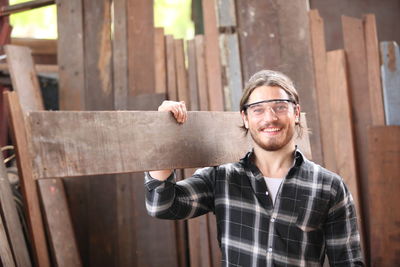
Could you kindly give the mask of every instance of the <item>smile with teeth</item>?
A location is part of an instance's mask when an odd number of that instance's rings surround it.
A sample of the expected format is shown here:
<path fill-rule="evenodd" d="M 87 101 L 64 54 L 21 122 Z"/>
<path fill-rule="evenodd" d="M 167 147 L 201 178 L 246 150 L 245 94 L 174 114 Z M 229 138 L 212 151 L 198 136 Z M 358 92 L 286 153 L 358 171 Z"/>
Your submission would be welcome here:
<path fill-rule="evenodd" d="M 266 128 L 262 129 L 262 132 L 272 133 L 277 132 L 281 130 L 281 128 L 273 127 L 275 128 Z"/>

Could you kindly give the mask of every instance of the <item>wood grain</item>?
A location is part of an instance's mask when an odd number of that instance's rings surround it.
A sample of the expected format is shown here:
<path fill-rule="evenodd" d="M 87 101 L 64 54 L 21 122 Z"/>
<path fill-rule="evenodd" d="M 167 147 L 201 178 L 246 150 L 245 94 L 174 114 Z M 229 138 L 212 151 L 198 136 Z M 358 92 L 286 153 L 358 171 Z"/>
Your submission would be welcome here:
<path fill-rule="evenodd" d="M 361 240 L 365 243 L 364 234 L 364 220 L 363 216 L 359 178 L 356 167 L 356 156 L 354 140 L 353 125 L 349 88 L 347 79 L 346 62 L 345 54 L 343 50 L 336 50 L 327 53 L 327 75 L 329 90 L 331 91 L 330 98 L 331 111 L 330 115 L 332 119 L 331 127 L 332 135 L 332 139 L 331 148 L 334 153 L 336 164 L 336 172 L 342 177 L 349 189 L 353 197 L 355 203 L 358 221 L 358 226 L 362 236 Z"/>
<path fill-rule="evenodd" d="M 32 161 L 29 150 L 28 145 L 27 129 L 25 125 L 24 116 L 16 92 L 5 92 L 5 98 L 6 104 L 9 111 L 13 142 L 15 144 L 19 176 L 21 179 L 21 185 L 22 191 L 25 197 L 24 202 L 27 214 L 29 218 L 28 223 L 30 236 L 31 236 L 33 245 L 35 262 L 38 266 L 49 267 L 50 263 L 42 217 L 41 215 L 39 199 L 37 191 L 37 185 L 32 175 Z"/>
<path fill-rule="evenodd" d="M 222 112 L 189 112 L 190 119 L 183 125 L 178 125 L 170 114 L 153 111 L 143 112 L 134 111 L 74 112 L 31 112 L 28 119 L 32 132 L 32 155 L 36 155 L 33 162 L 35 178 L 48 178 L 99 174 L 135 172 L 150 170 L 211 166 L 238 160 L 249 149 L 249 143 L 240 131 L 241 119 L 239 113 Z M 160 161 L 157 157 L 159 151 L 169 151 L 175 155 Z M 311 155 L 309 149 L 304 145 L 308 137 L 306 134 L 299 144 L 307 155 Z M 160 128 L 162 132 L 164 142 L 153 143 L 160 138 Z M 232 147 L 232 142 L 237 142 L 237 146 Z M 124 146 L 120 147 L 123 139 Z M 140 150 L 142 153 L 133 153 Z"/>
<path fill-rule="evenodd" d="M 84 72 L 84 37 L 83 14 L 83 0 L 72 0 L 68 1 L 57 1 L 57 21 L 58 35 L 57 60 L 59 67 L 59 105 L 61 110 L 84 110 L 85 104 L 84 103 L 85 98 L 84 91 L 85 87 Z"/>
<path fill-rule="evenodd" d="M 209 109 L 209 103 L 208 98 L 209 100 L 208 91 L 208 86 L 205 62 L 204 45 L 204 38 L 202 35 L 198 35 L 195 37 L 196 64 L 197 78 L 197 79 L 199 99 L 199 110 L 206 111 Z"/>
<path fill-rule="evenodd" d="M 400 241 L 398 237 L 400 236 L 400 211 L 397 206 L 400 200 L 398 189 L 400 186 L 400 181 L 397 176 L 400 171 L 400 126 L 378 126 L 369 128 L 368 133 L 368 138 L 369 146 L 368 155 L 370 164 L 368 168 L 369 173 L 368 182 L 370 185 L 368 207 L 370 214 L 374 214 L 370 218 L 370 225 L 369 229 L 371 253 L 371 266 L 381 266 L 383 267 L 396 266 L 400 260 Z"/>
<path fill-rule="evenodd" d="M 190 94 L 188 85 L 187 72 L 185 65 L 185 59 L 184 44 L 182 39 L 178 39 L 174 41 L 175 59 L 176 73 L 177 81 L 178 97 L 179 101 L 183 101 L 185 102 L 188 109 L 189 111 L 190 109 Z"/>
<path fill-rule="evenodd" d="M 2 153 L 0 153 L 0 192 L 1 214 L 3 214 L 3 223 L 8 233 L 10 246 L 15 258 L 15 266 L 22 267 L 28 267 L 32 266 L 29 255 L 27 246 L 26 244 L 22 227 L 20 220 L 18 216 L 18 212 L 11 188 L 11 186 L 7 174 Z"/>
<path fill-rule="evenodd" d="M 167 95 L 168 100 L 172 100 L 175 101 L 178 99 L 177 86 L 177 82 L 175 62 L 175 57 L 174 40 L 172 36 L 171 35 L 167 35 L 166 37 L 165 35 L 166 53 L 167 77 Z"/>
<path fill-rule="evenodd" d="M 371 114 L 372 124 L 375 125 L 385 125 L 385 117 L 383 103 L 383 96 L 381 81 L 379 50 L 375 14 L 366 14 L 363 18 L 366 52 L 367 67 L 368 81 L 368 86 L 370 97 Z"/>
<path fill-rule="evenodd" d="M 73 227 L 69 215 L 67 201 L 63 184 L 62 179 L 47 179 L 38 181 L 46 220 L 50 233 L 49 238 L 51 241 L 53 254 L 56 260 L 57 266 L 62 267 L 76 266 L 77 267 L 82 266 L 79 253 L 77 247 L 77 243 L 74 236 Z M 63 224 L 63 227 L 58 227 Z"/>
<path fill-rule="evenodd" d="M 384 104 L 385 102 L 386 125 L 400 125 L 400 114 L 399 110 L 400 104 L 400 90 L 399 92 L 400 84 L 400 51 L 398 46 L 396 42 L 381 42 L 381 52 L 382 64 L 381 69 L 383 86 Z"/>
<path fill-rule="evenodd" d="M 166 94 L 167 90 L 166 64 L 166 58 L 164 29 L 162 28 L 155 28 L 154 34 L 155 48 L 154 56 L 155 62 L 155 92 L 158 93 L 162 93 Z"/>
<path fill-rule="evenodd" d="M 187 41 L 187 45 L 188 65 L 188 81 L 190 100 L 190 109 L 191 111 L 195 111 L 199 110 L 199 93 L 197 81 L 197 70 L 196 53 L 195 40 L 193 39 Z"/>
<path fill-rule="evenodd" d="M 318 10 L 311 10 L 309 13 L 309 17 L 311 41 L 315 79 L 316 92 L 318 103 L 321 132 L 321 136 L 323 159 L 324 167 L 334 172 L 337 170 L 334 149 L 332 149 L 334 141 L 333 139 L 331 111 L 333 107 L 330 104 L 330 95 L 336 93 L 328 86 L 326 50 L 324 28 L 324 22 L 320 16 Z"/>
<path fill-rule="evenodd" d="M 222 85 L 222 78 L 220 58 L 219 39 L 217 24 L 216 11 L 216 5 L 215 0 L 210 0 L 208 1 L 202 1 L 203 10 L 207 10 L 207 12 L 203 12 L 204 31 L 205 45 L 205 53 L 206 67 L 208 87 L 209 97 L 209 109 L 212 111 L 224 111 L 224 101 Z"/>
<path fill-rule="evenodd" d="M 8 266 L 12 267 L 16 266 L 13 257 L 12 251 L 10 245 L 10 244 L 7 238 L 7 233 L 4 222 L 2 217 L 0 215 L 0 263 L 4 264 L 2 265 L 8 267 Z"/>

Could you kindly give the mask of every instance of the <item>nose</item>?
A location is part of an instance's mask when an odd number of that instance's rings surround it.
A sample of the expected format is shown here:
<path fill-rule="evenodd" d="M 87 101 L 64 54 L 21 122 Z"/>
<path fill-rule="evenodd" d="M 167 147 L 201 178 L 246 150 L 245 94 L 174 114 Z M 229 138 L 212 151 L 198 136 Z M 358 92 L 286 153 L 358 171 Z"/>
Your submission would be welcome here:
<path fill-rule="evenodd" d="M 278 116 L 276 114 L 273 110 L 272 107 L 267 107 L 265 110 L 263 118 L 263 120 L 268 122 L 269 121 L 274 121 L 278 120 Z"/>

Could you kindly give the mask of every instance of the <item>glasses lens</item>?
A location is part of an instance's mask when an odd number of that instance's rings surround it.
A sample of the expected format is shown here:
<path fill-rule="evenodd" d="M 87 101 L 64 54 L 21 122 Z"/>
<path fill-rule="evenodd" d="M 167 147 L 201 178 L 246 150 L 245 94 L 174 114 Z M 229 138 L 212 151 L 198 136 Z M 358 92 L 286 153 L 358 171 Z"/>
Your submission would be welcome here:
<path fill-rule="evenodd" d="M 277 115 L 286 115 L 289 109 L 289 102 L 280 100 L 276 100 L 278 101 L 275 101 L 260 103 L 255 104 L 248 107 L 248 111 L 252 116 L 256 116 L 256 117 L 264 115 L 266 111 L 268 111 L 272 112 Z"/>

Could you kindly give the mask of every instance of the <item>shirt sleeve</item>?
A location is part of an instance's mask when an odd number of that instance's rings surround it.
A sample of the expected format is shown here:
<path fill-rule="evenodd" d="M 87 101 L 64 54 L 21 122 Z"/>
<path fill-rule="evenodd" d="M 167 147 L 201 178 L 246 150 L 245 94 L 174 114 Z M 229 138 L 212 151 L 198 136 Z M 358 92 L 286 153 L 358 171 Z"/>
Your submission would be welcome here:
<path fill-rule="evenodd" d="M 210 167 L 197 170 L 193 176 L 180 181 L 176 182 L 175 171 L 164 181 L 160 181 L 152 178 L 148 172 L 145 173 L 146 207 L 148 214 L 154 217 L 165 219 L 187 219 L 199 216 L 214 210 L 214 193 L 213 193 L 215 173 L 215 168 Z"/>
<path fill-rule="evenodd" d="M 331 267 L 336 266 L 364 266 L 361 252 L 360 239 L 360 235 L 358 229 L 356 212 L 354 202 L 351 194 L 342 180 L 340 178 L 340 183 L 331 191 L 336 193 L 333 199 L 333 203 L 329 210 L 327 220 L 324 227 L 328 259 Z"/>

